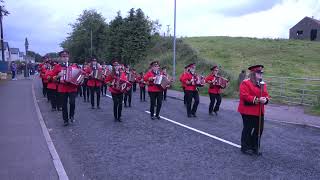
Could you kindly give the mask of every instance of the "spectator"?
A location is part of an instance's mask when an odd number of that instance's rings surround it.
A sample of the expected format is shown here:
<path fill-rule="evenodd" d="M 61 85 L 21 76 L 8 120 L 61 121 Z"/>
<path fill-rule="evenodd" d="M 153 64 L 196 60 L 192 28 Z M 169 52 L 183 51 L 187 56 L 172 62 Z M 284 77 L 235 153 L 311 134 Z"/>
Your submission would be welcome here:
<path fill-rule="evenodd" d="M 17 80 L 16 77 L 17 66 L 16 65 L 14 61 L 13 63 L 12 61 L 11 65 L 10 69 L 11 67 L 12 76 L 12 80 Z"/>

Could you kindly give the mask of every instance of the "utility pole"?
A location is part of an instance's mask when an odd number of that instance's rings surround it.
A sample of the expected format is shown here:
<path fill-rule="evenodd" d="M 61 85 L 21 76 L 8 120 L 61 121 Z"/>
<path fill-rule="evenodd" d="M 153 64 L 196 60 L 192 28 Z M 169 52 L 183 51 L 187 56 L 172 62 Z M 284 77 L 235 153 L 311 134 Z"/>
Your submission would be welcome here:
<path fill-rule="evenodd" d="M 167 35 L 169 38 L 170 34 L 170 25 L 167 25 Z"/>
<path fill-rule="evenodd" d="M 25 56 L 25 77 L 29 77 L 28 66 L 27 68 L 28 62 L 27 61 L 28 57 L 27 59 L 28 56 L 27 55 L 29 44 L 27 38 L 25 38 L 25 51 L 26 55 Z"/>
<path fill-rule="evenodd" d="M 5 47 L 4 48 L 3 33 L 3 16 L 6 16 L 10 13 L 3 7 L 5 6 L 0 5 L 0 18 L 1 34 L 0 32 L 1 36 L 1 49 L 2 61 L 5 61 L 4 49 Z M 0 2 L 4 2 L 2 0 Z"/>
<path fill-rule="evenodd" d="M 173 46 L 173 78 L 175 81 L 176 77 L 176 0 L 174 0 L 174 31 Z"/>

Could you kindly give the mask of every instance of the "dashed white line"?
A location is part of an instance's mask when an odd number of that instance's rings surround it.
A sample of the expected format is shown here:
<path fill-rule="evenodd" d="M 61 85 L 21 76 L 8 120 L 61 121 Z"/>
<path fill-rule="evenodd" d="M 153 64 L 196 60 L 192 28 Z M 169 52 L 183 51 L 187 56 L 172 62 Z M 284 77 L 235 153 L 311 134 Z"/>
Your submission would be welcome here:
<path fill-rule="evenodd" d="M 238 148 L 241 148 L 241 146 L 232 142 L 228 141 L 218 137 L 202 131 L 191 127 L 175 121 L 162 116 L 159 116 L 163 119 L 170 122 L 183 127 L 196 132 L 204 135 L 214 139 L 230 145 Z M 144 111 L 149 114 L 151 113 L 148 111 Z"/>

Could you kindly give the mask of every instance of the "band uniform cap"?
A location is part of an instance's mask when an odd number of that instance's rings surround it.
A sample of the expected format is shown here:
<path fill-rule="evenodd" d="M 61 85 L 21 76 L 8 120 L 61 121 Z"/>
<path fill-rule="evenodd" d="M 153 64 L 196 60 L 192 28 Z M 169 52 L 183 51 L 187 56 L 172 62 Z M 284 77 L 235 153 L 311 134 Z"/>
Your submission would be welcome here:
<path fill-rule="evenodd" d="M 247 69 L 250 70 L 252 72 L 261 72 L 264 67 L 263 65 L 253 65 L 255 66 L 251 66 Z"/>
<path fill-rule="evenodd" d="M 192 63 L 188 65 L 185 67 L 190 68 L 195 66 L 195 63 Z"/>
<path fill-rule="evenodd" d="M 93 58 L 90 59 L 90 62 L 97 61 L 97 59 L 93 57 Z"/>
<path fill-rule="evenodd" d="M 211 71 L 219 67 L 216 65 L 215 65 L 211 68 L 210 69 Z"/>
<path fill-rule="evenodd" d="M 150 66 L 154 66 L 159 65 L 159 62 L 158 61 L 154 61 L 150 63 Z"/>
<path fill-rule="evenodd" d="M 63 50 L 58 53 L 58 54 L 60 57 L 62 53 L 67 53 L 69 55 L 70 54 L 68 50 Z"/>
<path fill-rule="evenodd" d="M 113 59 L 111 63 L 113 65 L 119 64 L 119 61 L 117 59 Z"/>
<path fill-rule="evenodd" d="M 167 69 L 166 65 L 165 67 L 164 65 L 162 68 L 163 71 L 163 69 Z"/>

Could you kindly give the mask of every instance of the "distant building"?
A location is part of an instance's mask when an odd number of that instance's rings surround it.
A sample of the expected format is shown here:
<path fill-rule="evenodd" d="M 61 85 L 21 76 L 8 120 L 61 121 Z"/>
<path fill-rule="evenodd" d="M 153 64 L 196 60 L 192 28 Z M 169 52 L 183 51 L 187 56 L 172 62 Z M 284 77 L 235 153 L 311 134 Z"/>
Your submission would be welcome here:
<path fill-rule="evenodd" d="M 24 52 L 20 52 L 19 55 L 19 59 L 20 61 L 24 61 Z"/>
<path fill-rule="evenodd" d="M 10 50 L 9 43 L 8 42 L 4 42 L 4 51 L 5 61 L 10 61 L 11 60 L 10 57 Z M 0 59 L 2 62 L 2 57 L 1 53 L 2 47 L 0 43 Z"/>
<path fill-rule="evenodd" d="M 290 27 L 289 35 L 289 39 L 312 40 L 310 41 L 320 41 L 320 20 L 308 17 L 306 17 L 304 18 L 294 26 L 291 29 Z"/>
<path fill-rule="evenodd" d="M 11 59 L 10 57 L 11 61 L 18 61 L 19 60 L 20 62 L 20 53 L 19 48 L 10 48 Z"/>

